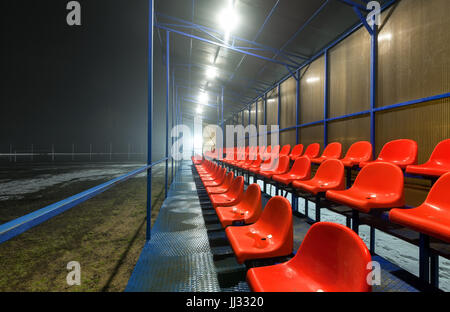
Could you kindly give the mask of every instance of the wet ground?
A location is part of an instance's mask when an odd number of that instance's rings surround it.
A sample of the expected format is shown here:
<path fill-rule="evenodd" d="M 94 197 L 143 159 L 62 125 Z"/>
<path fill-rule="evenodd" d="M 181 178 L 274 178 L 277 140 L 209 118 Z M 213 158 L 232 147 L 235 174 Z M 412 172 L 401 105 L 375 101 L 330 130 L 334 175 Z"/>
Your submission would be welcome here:
<path fill-rule="evenodd" d="M 123 291 L 145 242 L 146 196 L 146 172 L 114 187 L 107 191 L 28 231 L 11 240 L 0 245 L 0 291 Z M 93 164 L 72 163 L 68 164 L 20 164 L 13 167 L 1 167 L 0 190 L 0 223 L 4 223 L 119 176 L 142 166 L 142 163 L 97 163 Z M 160 164 L 153 169 L 152 199 L 153 204 L 152 219 L 154 223 L 164 196 L 164 165 Z M 68 286 L 66 280 L 68 272 L 66 266 L 69 261 L 78 261 L 81 266 L 81 286 Z"/>

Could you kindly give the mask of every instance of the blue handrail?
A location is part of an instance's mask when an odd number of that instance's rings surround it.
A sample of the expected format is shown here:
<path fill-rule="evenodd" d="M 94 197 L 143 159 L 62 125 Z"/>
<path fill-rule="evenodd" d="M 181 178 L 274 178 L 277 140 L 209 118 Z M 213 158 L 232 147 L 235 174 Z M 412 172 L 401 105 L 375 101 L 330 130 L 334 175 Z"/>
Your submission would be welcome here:
<path fill-rule="evenodd" d="M 168 157 L 165 157 L 149 165 L 144 166 L 128 173 L 82 192 L 52 204 L 23 216 L 8 222 L 0 225 L 0 244 L 19 235 L 35 226 L 40 224 L 93 197 L 122 182 L 123 182 L 136 175 L 146 171 L 150 168 L 168 159 Z"/>

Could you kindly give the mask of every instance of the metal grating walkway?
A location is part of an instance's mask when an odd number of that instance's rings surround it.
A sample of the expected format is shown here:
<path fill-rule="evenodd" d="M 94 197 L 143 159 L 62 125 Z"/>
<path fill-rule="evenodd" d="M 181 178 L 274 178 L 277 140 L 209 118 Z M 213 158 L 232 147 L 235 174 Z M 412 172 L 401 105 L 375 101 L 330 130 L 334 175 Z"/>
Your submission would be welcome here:
<path fill-rule="evenodd" d="M 187 291 L 192 292 L 221 291 L 219 285 L 199 200 L 190 165 L 186 162 L 180 167 L 177 175 L 162 206 L 156 221 L 152 229 L 152 238 L 145 246 L 129 281 L 125 291 Z"/>

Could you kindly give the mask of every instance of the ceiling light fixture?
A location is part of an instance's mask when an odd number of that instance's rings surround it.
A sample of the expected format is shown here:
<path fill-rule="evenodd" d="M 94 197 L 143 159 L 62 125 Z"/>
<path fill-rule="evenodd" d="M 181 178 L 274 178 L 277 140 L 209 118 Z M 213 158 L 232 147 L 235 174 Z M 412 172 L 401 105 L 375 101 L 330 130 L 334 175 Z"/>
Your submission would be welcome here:
<path fill-rule="evenodd" d="M 213 67 L 209 67 L 206 72 L 206 75 L 208 79 L 215 79 L 217 77 L 218 73 L 217 74 L 217 69 Z"/>
<path fill-rule="evenodd" d="M 226 43 L 230 39 L 231 33 L 235 30 L 239 23 L 239 19 L 237 15 L 231 2 L 229 6 L 221 11 L 218 17 L 218 21 L 220 26 L 225 32 L 224 40 Z"/>
<path fill-rule="evenodd" d="M 202 91 L 199 95 L 198 98 L 199 103 L 203 104 L 207 104 L 209 99 L 208 94 Z"/>

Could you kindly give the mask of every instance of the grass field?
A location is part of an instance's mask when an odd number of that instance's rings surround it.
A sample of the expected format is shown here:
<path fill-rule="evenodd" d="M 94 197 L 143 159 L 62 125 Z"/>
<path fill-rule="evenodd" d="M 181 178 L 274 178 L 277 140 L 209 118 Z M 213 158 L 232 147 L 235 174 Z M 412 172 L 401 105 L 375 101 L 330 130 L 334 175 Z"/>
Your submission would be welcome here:
<path fill-rule="evenodd" d="M 146 197 L 146 177 L 131 179 L 105 192 L 26 232 L 11 240 L 0 245 L 0 291 L 123 291 L 137 261 L 145 241 Z M 152 213 L 152 223 L 154 221 L 164 198 L 164 179 L 162 175 L 158 175 L 153 178 L 152 189 L 153 208 Z M 79 261 L 81 268 L 81 286 L 67 286 L 66 277 L 69 271 L 66 267 L 69 261 Z M 15 203 L 14 214 L 20 214 L 31 209 L 36 195 L 32 195 Z M 92 182 L 73 183 L 69 190 L 64 190 L 68 196 L 98 184 Z M 52 203 L 52 196 L 62 197 L 61 190 L 56 187 L 46 192 L 47 202 Z M 10 219 L 6 215 L 0 215 L 0 219 Z M 6 209 L 0 209 L 6 213 Z"/>

